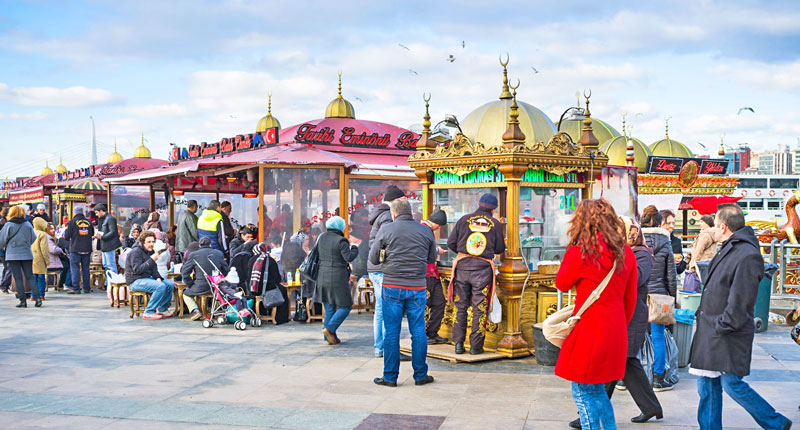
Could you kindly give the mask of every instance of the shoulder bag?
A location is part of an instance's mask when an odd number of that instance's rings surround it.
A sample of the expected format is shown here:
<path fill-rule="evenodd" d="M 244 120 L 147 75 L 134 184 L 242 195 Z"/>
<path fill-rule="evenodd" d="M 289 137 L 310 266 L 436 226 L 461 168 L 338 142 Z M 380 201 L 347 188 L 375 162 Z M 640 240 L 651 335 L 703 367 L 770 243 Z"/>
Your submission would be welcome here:
<path fill-rule="evenodd" d="M 617 266 L 615 262 L 611 269 L 603 280 L 593 291 L 576 314 L 573 317 L 574 305 L 567 306 L 549 316 L 543 323 L 542 328 L 544 337 L 551 343 L 560 348 L 565 340 L 572 331 L 584 312 L 598 299 L 609 282 Z"/>
<path fill-rule="evenodd" d="M 648 321 L 652 323 L 656 323 L 664 325 L 671 325 L 676 323 L 674 314 L 675 306 L 675 298 L 670 295 L 660 294 L 648 294 L 647 298 L 648 312 Z"/>
<path fill-rule="evenodd" d="M 299 273 L 306 278 L 311 280 L 316 281 L 319 269 L 320 262 L 319 257 L 318 245 L 320 239 L 318 238 L 314 246 L 311 250 L 308 255 L 298 268 Z"/>

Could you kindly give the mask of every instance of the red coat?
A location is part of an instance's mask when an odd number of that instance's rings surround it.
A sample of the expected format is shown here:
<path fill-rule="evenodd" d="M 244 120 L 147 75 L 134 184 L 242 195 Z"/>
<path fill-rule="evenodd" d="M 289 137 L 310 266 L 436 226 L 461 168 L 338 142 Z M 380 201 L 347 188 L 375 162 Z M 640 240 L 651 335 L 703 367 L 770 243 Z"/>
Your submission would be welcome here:
<path fill-rule="evenodd" d="M 555 369 L 555 374 L 570 381 L 588 384 L 604 383 L 624 378 L 628 343 L 627 338 L 627 326 L 632 318 L 636 303 L 637 287 L 637 276 L 636 259 L 630 247 L 626 245 L 624 267 L 612 276 L 607 286 L 597 301 L 588 308 L 564 342 Z M 559 290 L 564 291 L 577 287 L 577 295 L 575 301 L 575 314 L 595 288 L 607 275 L 613 264 L 613 254 L 605 246 L 598 261 L 582 259 L 580 248 L 572 246 L 567 249 L 554 283 Z"/>

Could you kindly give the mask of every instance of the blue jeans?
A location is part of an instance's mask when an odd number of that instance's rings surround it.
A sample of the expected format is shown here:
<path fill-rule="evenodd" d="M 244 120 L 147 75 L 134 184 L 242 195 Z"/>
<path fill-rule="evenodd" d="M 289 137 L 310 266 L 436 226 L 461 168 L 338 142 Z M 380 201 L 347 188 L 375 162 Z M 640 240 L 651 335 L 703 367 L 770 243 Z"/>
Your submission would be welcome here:
<path fill-rule="evenodd" d="M 45 274 L 34 274 L 34 278 L 38 287 L 40 297 L 44 297 L 47 287 L 47 275 Z"/>
<path fill-rule="evenodd" d="M 369 272 L 368 275 L 373 287 L 375 303 L 373 326 L 374 342 L 374 352 L 375 356 L 381 356 L 384 351 L 384 334 L 385 330 L 383 316 L 382 290 L 383 282 L 383 272 Z"/>
<path fill-rule="evenodd" d="M 90 279 L 90 253 L 71 253 L 69 255 L 71 276 L 72 280 L 72 288 L 76 291 L 80 291 L 82 284 L 84 291 L 90 291 L 91 287 L 89 279 Z"/>
<path fill-rule="evenodd" d="M 327 303 L 323 303 L 324 311 L 323 327 L 326 328 L 338 339 L 336 334 L 337 330 L 347 317 L 353 307 L 342 307 Z"/>
<path fill-rule="evenodd" d="M 117 274 L 116 254 L 116 250 L 109 251 L 102 252 L 102 264 L 105 271 L 110 271 Z M 106 286 L 108 286 L 110 279 L 106 278 Z"/>
<path fill-rule="evenodd" d="M 603 383 L 597 384 L 587 384 L 572 382 L 572 394 L 579 413 L 582 428 L 586 430 L 597 430 L 601 429 L 610 430 L 616 430 L 616 426 L 613 408 Z"/>
<path fill-rule="evenodd" d="M 152 278 L 142 278 L 133 282 L 130 286 L 130 291 L 144 291 L 152 294 L 145 311 L 146 313 L 165 312 L 170 306 L 173 294 L 174 283 L 170 280 L 159 281 Z"/>
<path fill-rule="evenodd" d="M 654 360 L 653 369 L 653 373 L 663 376 L 665 372 L 666 350 L 665 330 L 666 326 L 655 323 L 650 323 L 651 329 L 651 338 L 653 346 Z"/>
<path fill-rule="evenodd" d="M 425 312 L 427 300 L 426 289 L 418 290 L 410 290 L 398 288 L 384 288 L 382 296 L 384 316 L 383 323 L 385 327 L 384 342 L 384 380 L 391 382 L 397 382 L 400 362 L 399 339 L 404 311 L 408 319 L 408 326 L 412 339 L 412 366 L 414 370 L 414 378 L 416 382 L 427 377 L 428 367 L 426 363 L 427 347 L 427 337 L 425 331 Z"/>
<path fill-rule="evenodd" d="M 697 382 L 698 393 L 700 397 L 698 406 L 697 417 L 701 430 L 722 430 L 722 389 L 749 413 L 763 429 L 783 429 L 788 419 L 780 414 L 745 382 L 739 377 L 730 373 L 724 373 L 719 378 L 698 377 Z"/>
<path fill-rule="evenodd" d="M 60 287 L 64 287 L 71 288 L 72 284 L 70 273 L 70 264 L 65 264 L 62 268 L 60 272 Z"/>

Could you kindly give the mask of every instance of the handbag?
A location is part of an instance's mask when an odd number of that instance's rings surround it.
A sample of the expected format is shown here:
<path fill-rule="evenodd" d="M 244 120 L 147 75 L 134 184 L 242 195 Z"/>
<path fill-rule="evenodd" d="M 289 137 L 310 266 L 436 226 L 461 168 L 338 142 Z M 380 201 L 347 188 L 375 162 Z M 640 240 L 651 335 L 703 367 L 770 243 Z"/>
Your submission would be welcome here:
<path fill-rule="evenodd" d="M 285 301 L 283 296 L 279 288 L 272 288 L 274 289 L 264 291 L 262 295 L 262 303 L 264 307 L 269 308 L 276 307 L 282 305 Z"/>
<path fill-rule="evenodd" d="M 319 237 L 314 246 L 305 259 L 298 268 L 299 273 L 303 276 L 311 280 L 316 281 L 319 270 L 319 253 L 318 249 Z"/>
<path fill-rule="evenodd" d="M 675 300 L 671 295 L 659 294 L 648 294 L 647 298 L 648 312 L 648 321 L 652 323 L 656 323 L 664 325 L 670 325 L 675 324 L 676 321 L 674 316 Z"/>
<path fill-rule="evenodd" d="M 305 304 L 302 299 L 298 297 L 296 310 L 292 319 L 297 322 L 306 322 L 308 319 L 308 313 Z"/>
<path fill-rule="evenodd" d="M 557 347 L 561 347 L 564 341 L 572 331 L 584 312 L 598 299 L 609 282 L 616 268 L 616 260 L 611 269 L 599 285 L 595 288 L 591 294 L 583 304 L 577 313 L 573 317 L 574 305 L 565 306 L 565 307 L 552 314 L 543 322 L 542 329 L 544 337 L 551 343 Z"/>

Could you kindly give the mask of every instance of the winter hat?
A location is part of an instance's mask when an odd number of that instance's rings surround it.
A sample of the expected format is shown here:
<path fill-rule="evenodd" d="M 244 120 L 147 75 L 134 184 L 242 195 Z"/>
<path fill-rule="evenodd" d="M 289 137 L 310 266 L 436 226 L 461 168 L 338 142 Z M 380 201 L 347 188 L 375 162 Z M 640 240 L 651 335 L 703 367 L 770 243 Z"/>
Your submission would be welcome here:
<path fill-rule="evenodd" d="M 41 203 L 37 205 L 37 210 L 42 209 L 46 209 L 46 206 L 43 204 Z"/>
<path fill-rule="evenodd" d="M 200 238 L 198 242 L 198 246 L 201 248 L 207 248 L 211 247 L 211 240 L 207 237 L 202 237 L 204 238 Z"/>
<path fill-rule="evenodd" d="M 74 215 L 83 215 L 84 213 L 84 208 L 81 206 L 76 206 L 74 209 Z"/>
<path fill-rule="evenodd" d="M 489 193 L 485 193 L 480 197 L 479 204 L 481 208 L 491 209 L 495 209 L 498 205 L 498 201 L 497 197 L 493 194 Z"/>
<path fill-rule="evenodd" d="M 447 217 L 446 212 L 440 209 L 438 209 L 432 213 L 428 218 L 428 221 L 430 221 L 441 226 L 443 226 L 447 224 Z"/>
<path fill-rule="evenodd" d="M 338 230 L 343 232 L 345 230 L 346 226 L 344 219 L 338 216 L 335 216 L 331 218 L 326 222 L 326 228 L 329 229 L 333 229 Z"/>
<path fill-rule="evenodd" d="M 391 183 L 386 189 L 384 196 L 384 202 L 389 202 L 394 200 L 405 196 L 404 192 L 395 185 Z"/>
<path fill-rule="evenodd" d="M 94 208 L 95 211 L 102 211 L 107 212 L 107 208 L 105 204 L 99 203 L 101 204 L 96 205 Z"/>

